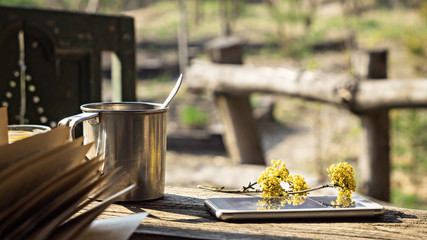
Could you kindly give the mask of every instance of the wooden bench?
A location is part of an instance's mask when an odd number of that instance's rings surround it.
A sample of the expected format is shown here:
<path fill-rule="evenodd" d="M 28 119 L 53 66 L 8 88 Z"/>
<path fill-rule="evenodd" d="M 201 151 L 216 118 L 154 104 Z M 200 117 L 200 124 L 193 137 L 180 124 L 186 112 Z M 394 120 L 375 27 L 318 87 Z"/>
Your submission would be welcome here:
<path fill-rule="evenodd" d="M 360 239 L 370 238 L 393 239 L 423 239 L 427 234 L 427 211 L 406 209 L 387 206 L 385 214 L 379 217 L 369 218 L 310 219 L 254 222 L 225 222 L 218 220 L 208 212 L 207 208 L 203 205 L 206 198 L 217 197 L 241 197 L 247 195 L 214 192 L 200 189 L 173 187 L 166 187 L 165 197 L 156 201 L 113 204 L 98 218 L 108 218 L 146 211 L 150 214 L 140 225 L 130 239 L 275 239 L 292 238 L 315 239 Z"/>

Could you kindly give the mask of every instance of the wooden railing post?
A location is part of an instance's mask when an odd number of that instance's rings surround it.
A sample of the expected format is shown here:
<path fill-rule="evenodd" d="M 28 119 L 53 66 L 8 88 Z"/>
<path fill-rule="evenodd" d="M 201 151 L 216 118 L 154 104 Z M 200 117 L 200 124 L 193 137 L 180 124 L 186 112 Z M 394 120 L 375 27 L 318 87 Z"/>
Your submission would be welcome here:
<path fill-rule="evenodd" d="M 215 102 L 218 108 L 225 129 L 224 134 L 225 146 L 234 164 L 257 164 L 264 165 L 265 163 L 256 121 L 252 116 L 252 109 L 249 100 L 249 95 L 233 95 L 220 93 L 215 95 Z"/>
<path fill-rule="evenodd" d="M 259 134 L 257 124 L 253 116 L 252 110 L 249 99 L 249 94 L 236 93 L 234 94 L 228 94 L 220 92 L 216 92 L 214 96 L 216 105 L 219 110 L 220 117 L 225 128 L 223 135 L 226 148 L 234 164 L 256 164 L 265 165 L 260 135 Z M 243 64 L 243 44 L 239 39 L 231 37 L 225 37 L 212 40 L 206 44 L 206 52 L 212 62 L 227 64 Z"/>
<path fill-rule="evenodd" d="M 389 118 L 388 109 L 376 109 L 363 112 L 358 114 L 361 120 L 362 128 L 361 154 L 359 160 L 359 169 L 360 173 L 359 186 L 359 191 L 362 193 L 380 200 L 386 201 L 390 201 L 390 149 Z M 362 79 L 362 81 L 365 79 L 383 79 L 387 78 L 387 60 L 388 50 L 359 50 L 353 54 L 353 66 Z"/>

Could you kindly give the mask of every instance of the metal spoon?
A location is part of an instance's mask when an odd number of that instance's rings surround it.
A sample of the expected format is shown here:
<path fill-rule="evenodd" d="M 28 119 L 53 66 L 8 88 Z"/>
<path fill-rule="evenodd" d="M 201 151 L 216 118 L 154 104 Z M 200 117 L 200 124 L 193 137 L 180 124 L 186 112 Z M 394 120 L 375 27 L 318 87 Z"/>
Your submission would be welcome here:
<path fill-rule="evenodd" d="M 169 104 L 173 98 L 174 98 L 180 87 L 182 82 L 182 75 L 181 73 L 174 87 L 170 93 L 169 95 L 161 106 L 160 108 L 166 108 Z"/>

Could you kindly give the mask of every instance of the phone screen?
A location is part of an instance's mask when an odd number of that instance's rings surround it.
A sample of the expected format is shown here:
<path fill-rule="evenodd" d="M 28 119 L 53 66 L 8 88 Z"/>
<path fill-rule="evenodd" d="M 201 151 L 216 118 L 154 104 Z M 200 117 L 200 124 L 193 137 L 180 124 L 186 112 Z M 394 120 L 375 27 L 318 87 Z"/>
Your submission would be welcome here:
<path fill-rule="evenodd" d="M 336 205 L 332 204 L 332 202 L 336 201 L 336 197 L 332 196 L 313 196 L 311 197 L 295 197 L 273 198 L 262 198 L 258 197 L 254 198 L 225 198 L 216 200 L 214 199 L 210 200 L 214 203 L 221 209 L 226 210 L 255 210 L 294 209 L 315 209 L 336 208 Z M 354 204 L 344 207 L 347 208 L 364 207 L 363 204 L 357 202 Z"/>
<path fill-rule="evenodd" d="M 262 219 L 271 218 L 302 218 L 325 217 L 347 217 L 376 216 L 384 213 L 384 207 L 361 196 L 355 196 L 347 202 L 351 203 L 346 206 L 340 205 L 338 207 L 335 203 L 337 200 L 337 196 L 320 196 L 298 197 L 293 196 L 291 197 L 272 198 L 250 197 L 228 198 L 210 198 L 205 201 L 205 206 L 218 218 L 222 220 Z"/>

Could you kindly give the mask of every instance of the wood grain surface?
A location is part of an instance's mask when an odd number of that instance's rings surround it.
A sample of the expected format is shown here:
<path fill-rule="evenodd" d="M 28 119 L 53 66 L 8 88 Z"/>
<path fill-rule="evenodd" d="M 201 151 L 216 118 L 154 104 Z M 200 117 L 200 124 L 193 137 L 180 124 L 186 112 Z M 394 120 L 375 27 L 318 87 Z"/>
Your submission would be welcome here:
<path fill-rule="evenodd" d="M 174 187 L 166 187 L 166 192 L 164 198 L 158 200 L 143 202 L 128 202 L 111 205 L 99 218 L 105 218 L 130 214 L 145 211 L 150 213 L 134 233 L 131 239 L 277 239 L 292 238 L 315 239 L 360 239 L 364 238 L 387 239 L 424 239 L 427 235 L 427 211 L 387 207 L 384 215 L 372 218 L 348 218 L 326 219 L 274 220 L 251 222 L 226 222 L 218 220 L 208 212 L 204 204 L 205 199 L 211 197 L 240 197 L 248 195 L 212 192 L 208 190 Z"/>
<path fill-rule="evenodd" d="M 356 112 L 362 112 L 368 110 L 407 107 L 425 107 L 427 103 L 427 96 L 423 93 L 427 92 L 427 81 L 423 79 L 384 79 L 373 81 L 359 81 L 349 74 L 336 74 L 317 71 L 310 71 L 303 69 L 246 65 L 220 64 L 209 63 L 201 61 L 194 61 L 184 74 L 187 89 L 196 92 L 206 92 L 237 93 L 269 93 L 302 98 L 337 105 Z"/>

